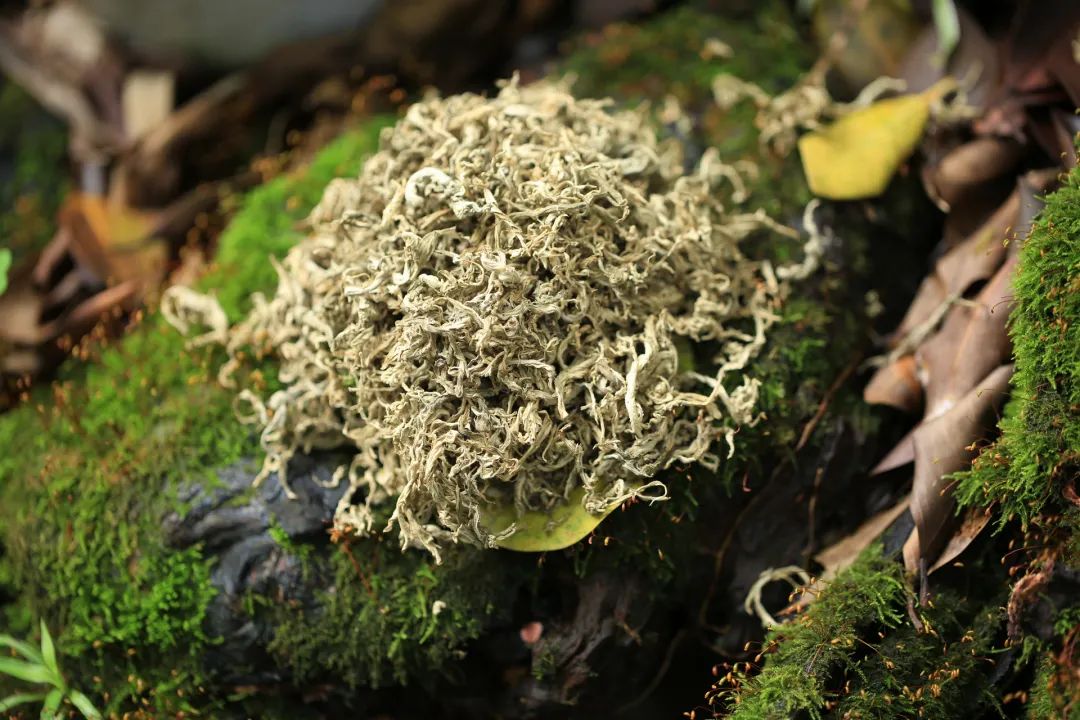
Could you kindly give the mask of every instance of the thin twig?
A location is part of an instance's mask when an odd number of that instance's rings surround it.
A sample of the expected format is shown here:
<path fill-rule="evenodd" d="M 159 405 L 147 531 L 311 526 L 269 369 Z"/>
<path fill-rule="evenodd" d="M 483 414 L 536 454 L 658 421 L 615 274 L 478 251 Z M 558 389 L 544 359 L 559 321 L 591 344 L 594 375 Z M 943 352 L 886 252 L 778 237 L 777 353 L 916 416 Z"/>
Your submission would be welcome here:
<path fill-rule="evenodd" d="M 796 452 L 800 451 L 806 446 L 816 427 L 824 417 L 833 398 L 842 386 L 851 376 L 857 368 L 862 359 L 862 353 L 859 353 L 841 372 L 827 390 L 814 414 L 804 427 L 795 448 Z"/>

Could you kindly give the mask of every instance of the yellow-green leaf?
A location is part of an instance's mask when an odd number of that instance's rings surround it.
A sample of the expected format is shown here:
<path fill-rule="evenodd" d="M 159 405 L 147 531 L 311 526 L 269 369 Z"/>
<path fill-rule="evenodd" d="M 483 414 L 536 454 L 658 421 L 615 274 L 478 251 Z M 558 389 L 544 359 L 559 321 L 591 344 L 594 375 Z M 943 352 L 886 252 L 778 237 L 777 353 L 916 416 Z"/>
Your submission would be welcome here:
<path fill-rule="evenodd" d="M 5 293 L 8 283 L 8 272 L 12 263 L 12 253 L 10 249 L 6 248 L 0 248 L 0 294 Z"/>
<path fill-rule="evenodd" d="M 566 502 L 548 512 L 530 511 L 518 516 L 513 504 L 493 506 L 483 512 L 481 523 L 487 531 L 496 535 L 516 523 L 515 531 L 509 536 L 497 542 L 498 547 L 510 550 L 524 552 L 540 552 L 556 550 L 568 547 L 583 539 L 599 525 L 619 504 L 613 503 L 601 513 L 591 513 L 583 507 L 584 488 L 578 488 L 570 494 Z"/>
<path fill-rule="evenodd" d="M 896 171 L 917 147 L 929 118 L 931 104 L 955 86 L 949 77 L 921 93 L 882 100 L 843 116 L 831 125 L 802 137 L 798 144 L 805 174 L 811 191 L 819 197 L 837 200 L 851 200 L 878 196 L 885 190 Z"/>

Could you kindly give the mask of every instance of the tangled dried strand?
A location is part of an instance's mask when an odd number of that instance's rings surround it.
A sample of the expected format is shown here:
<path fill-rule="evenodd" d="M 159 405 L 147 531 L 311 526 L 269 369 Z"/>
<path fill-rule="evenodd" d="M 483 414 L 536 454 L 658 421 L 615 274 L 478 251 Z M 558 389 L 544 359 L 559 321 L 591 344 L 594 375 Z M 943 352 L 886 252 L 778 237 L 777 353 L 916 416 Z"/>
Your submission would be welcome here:
<path fill-rule="evenodd" d="M 903 80 L 887 77 L 880 77 L 869 83 L 851 103 L 836 102 L 825 88 L 824 68 L 810 70 L 795 86 L 773 97 L 757 85 L 730 74 L 718 74 L 713 80 L 711 89 L 715 103 L 726 111 L 744 100 L 749 100 L 759 109 L 754 123 L 759 127 L 759 144 L 781 157 L 786 157 L 796 146 L 799 134 L 802 130 L 817 130 L 823 123 L 869 105 L 887 93 L 905 92 L 907 85 Z"/>
<path fill-rule="evenodd" d="M 356 449 L 336 524 L 362 534 L 372 530 L 372 506 L 392 500 L 403 546 L 422 546 L 436 555 L 443 540 L 491 545 L 496 539 L 480 525 L 484 504 L 513 502 L 520 511 L 549 509 L 583 486 L 588 510 L 635 497 L 653 500 L 667 496 L 656 473 L 676 462 L 718 466 L 715 443 L 723 437 L 731 453 L 736 427 L 756 422 L 757 381 L 741 372 L 761 348 L 785 286 L 768 264 L 745 258 L 738 243 L 753 232 L 783 230 L 761 213 L 730 214 L 721 199 L 738 175 L 709 151 L 693 175 L 683 176 L 677 147 L 660 143 L 641 112 L 609 112 L 603 101 L 575 100 L 563 86 L 507 83 L 493 100 L 469 94 L 419 102 L 381 140 L 381 150 L 367 161 L 358 179 L 333 181 L 311 217 L 315 233 L 295 247 L 278 267 L 279 284 L 274 298 L 256 297 L 253 312 L 229 334 L 233 357 L 247 345 L 272 346 L 280 358 L 281 389 L 264 402 L 248 391 L 238 397 L 244 419 L 261 427 L 266 459 L 262 474 L 285 471 L 294 452 L 347 444 Z M 713 375 L 685 369 L 686 340 L 716 349 Z"/>

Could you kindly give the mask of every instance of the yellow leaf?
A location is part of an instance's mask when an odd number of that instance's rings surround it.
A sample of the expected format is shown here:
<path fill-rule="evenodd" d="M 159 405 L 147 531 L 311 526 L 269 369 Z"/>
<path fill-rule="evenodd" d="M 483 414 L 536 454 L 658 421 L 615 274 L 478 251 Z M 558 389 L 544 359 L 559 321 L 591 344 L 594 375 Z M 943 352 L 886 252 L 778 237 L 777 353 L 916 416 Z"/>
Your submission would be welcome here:
<path fill-rule="evenodd" d="M 578 488 L 572 492 L 565 502 L 548 512 L 530 511 L 518 516 L 512 503 L 493 506 L 483 512 L 481 523 L 487 531 L 496 535 L 516 523 L 515 532 L 497 543 L 498 547 L 518 552 L 541 552 L 562 549 L 572 545 L 584 538 L 598 526 L 619 504 L 614 502 L 601 513 L 591 513 L 583 507 L 584 488 Z"/>
<path fill-rule="evenodd" d="M 843 116 L 831 125 L 802 137 L 798 144 L 805 174 L 811 191 L 817 196 L 835 200 L 852 200 L 877 196 L 883 192 L 902 163 L 907 160 L 919 143 L 929 116 L 931 104 L 956 86 L 950 78 L 945 78 L 923 93 L 882 100 Z"/>

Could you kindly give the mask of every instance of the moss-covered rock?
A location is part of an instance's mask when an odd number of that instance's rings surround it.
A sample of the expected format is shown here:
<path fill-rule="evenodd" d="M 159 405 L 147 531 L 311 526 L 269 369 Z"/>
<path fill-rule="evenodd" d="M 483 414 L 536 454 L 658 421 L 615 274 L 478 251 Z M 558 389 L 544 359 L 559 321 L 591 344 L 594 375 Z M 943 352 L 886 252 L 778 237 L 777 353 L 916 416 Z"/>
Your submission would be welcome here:
<path fill-rule="evenodd" d="M 823 458 L 836 456 L 837 428 L 876 422 L 869 414 L 852 419 L 857 398 L 849 390 L 831 388 L 843 369 L 856 360 L 868 326 L 862 310 L 868 231 L 852 232 L 834 242 L 823 271 L 799 289 L 749 374 L 762 377 L 764 422 L 740 432 L 739 452 L 716 476 L 694 470 L 673 472 L 671 501 L 652 508 L 632 506 L 609 517 L 588 542 L 540 558 L 471 549 L 454 550 L 443 565 L 375 538 L 330 544 L 268 530 L 285 553 L 300 557 L 322 588 L 310 602 L 284 603 L 278 596 L 246 596 L 240 610 L 271 633 L 265 643 L 277 686 L 343 686 L 358 695 L 373 687 L 406 683 L 445 699 L 461 657 L 492 640 L 491 654 L 507 664 L 507 677 L 483 680 L 497 686 L 525 687 L 532 706 L 586 698 L 605 708 L 630 683 L 646 684 L 683 624 L 701 622 L 723 571 L 723 548 L 749 498 L 740 488 L 778 480 L 805 502 Z M 163 516 L 191 510 L 178 488 L 196 479 L 213 485 L 214 470 L 257 454 L 257 442 L 233 417 L 232 396 L 211 379 L 223 358 L 213 351 L 185 349 L 184 340 L 151 314 L 117 345 L 90 349 L 91 362 L 67 367 L 60 382 L 0 419 L 0 445 L 21 449 L 0 459 L 0 572 L 8 629 L 28 635 L 34 615 L 57 627 L 72 681 L 116 713 L 140 709 L 150 716 L 201 711 L 218 714 L 227 702 L 203 661 L 222 642 L 203 620 L 220 589 L 210 582 L 218 560 L 199 542 L 179 551 L 164 544 L 160 526 Z M 751 107 L 726 116 L 712 106 L 710 84 L 715 71 L 740 71 L 770 90 L 789 85 L 805 61 L 778 2 L 745 27 L 683 9 L 640 28 L 614 31 L 566 63 L 580 75 L 580 93 L 613 94 L 624 103 L 642 99 L 630 78 L 656 75 L 644 94 L 657 101 L 674 92 L 692 117 L 688 146 L 719 145 L 730 161 L 745 152 L 763 169 L 751 203 L 793 216 L 807 197 L 799 175 L 758 150 Z M 251 292 L 270 290 L 275 278 L 267 254 L 280 255 L 302 235 L 296 227 L 333 176 L 354 174 L 385 120 L 346 134 L 320 154 L 308 169 L 253 191 L 222 238 L 216 268 L 204 282 L 234 321 L 247 311 Z M 545 622 L 544 641 L 532 648 L 533 680 L 529 684 L 529 654 L 515 628 L 532 619 Z M 264 390 L 274 384 L 273 360 L 251 359 L 242 380 Z M 805 504 L 796 504 L 783 515 L 795 544 L 806 543 Z M 708 56 L 707 40 L 722 40 L 735 50 L 731 60 Z M 588 679 L 606 657 L 619 671 L 597 681 Z M 258 695 L 241 694 L 238 709 L 258 707 Z M 858 208 L 846 208 L 840 217 L 866 224 Z M 761 255 L 788 260 L 776 247 L 760 244 Z M 897 612 L 891 589 L 878 606 Z M 612 59 L 627 70 L 627 76 L 609 73 Z"/>
<path fill-rule="evenodd" d="M 8 631 L 29 632 L 31 615 L 43 616 L 58 631 L 60 650 L 75 657 L 68 670 L 112 709 L 150 707 L 160 713 L 190 710 L 205 701 L 192 697 L 202 678 L 201 654 L 213 638 L 206 637 L 201 626 L 211 597 L 210 570 L 199 546 L 178 552 L 163 546 L 161 517 L 180 506 L 176 483 L 256 452 L 256 441 L 234 417 L 231 394 L 211 380 L 222 357 L 185 348 L 185 341 L 154 314 L 136 325 L 122 341 L 104 348 L 86 344 L 87 363 L 68 365 L 52 388 L 39 388 L 27 403 L 0 418 L 0 446 L 18 450 L 0 455 L 0 579 L 11 602 L 2 607 Z M 221 239 L 221 264 L 205 281 L 207 286 L 233 289 L 237 299 L 268 285 L 263 263 L 245 259 L 283 252 L 294 238 L 294 228 L 331 178 L 354 172 L 375 141 L 381 122 L 350 133 L 327 148 L 317 162 L 295 176 L 279 178 L 250 194 L 234 225 Z"/>
<path fill-rule="evenodd" d="M 418 552 L 402 555 L 393 542 L 360 543 L 345 543 L 330 558 L 332 592 L 322 595 L 311 608 L 280 611 L 273 619 L 276 630 L 268 649 L 299 683 L 333 681 L 351 690 L 410 684 L 431 689 L 448 680 L 458 682 L 464 681 L 464 643 L 477 638 L 494 623 L 508 619 L 517 588 L 524 580 L 524 574 L 508 572 L 508 568 L 472 548 L 451 549 L 440 566 Z"/>

